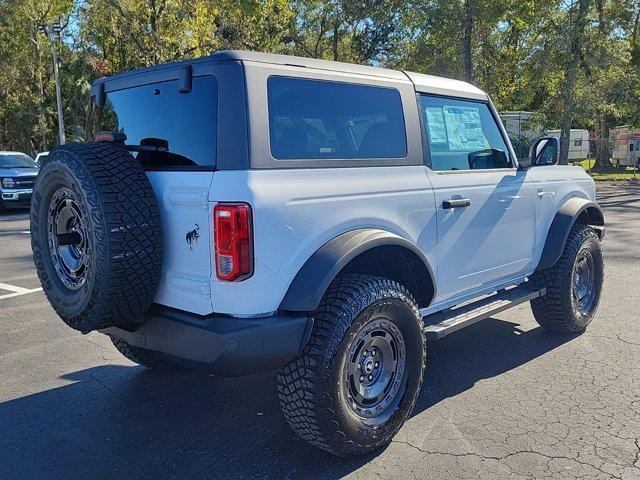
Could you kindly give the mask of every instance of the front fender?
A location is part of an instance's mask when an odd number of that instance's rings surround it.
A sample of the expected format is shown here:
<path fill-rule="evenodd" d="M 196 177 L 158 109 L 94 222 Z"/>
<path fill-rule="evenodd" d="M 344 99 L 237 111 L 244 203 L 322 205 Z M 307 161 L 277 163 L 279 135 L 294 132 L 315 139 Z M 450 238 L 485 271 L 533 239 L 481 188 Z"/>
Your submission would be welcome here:
<path fill-rule="evenodd" d="M 599 231 L 601 235 L 604 233 L 604 215 L 601 207 L 595 202 L 581 198 L 571 198 L 560 207 L 551 224 L 540 261 L 536 269 L 538 271 L 549 268 L 555 264 L 561 256 L 570 232 L 576 222 L 580 218 L 584 218 L 586 224 L 599 227 Z"/>

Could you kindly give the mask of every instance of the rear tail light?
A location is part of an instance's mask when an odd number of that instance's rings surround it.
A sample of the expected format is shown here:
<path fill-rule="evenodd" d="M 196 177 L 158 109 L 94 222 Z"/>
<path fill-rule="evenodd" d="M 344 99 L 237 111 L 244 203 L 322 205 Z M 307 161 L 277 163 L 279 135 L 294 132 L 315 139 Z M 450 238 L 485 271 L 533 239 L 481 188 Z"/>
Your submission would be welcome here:
<path fill-rule="evenodd" d="M 251 276 L 253 271 L 252 215 L 250 206 L 245 203 L 219 203 L 214 208 L 215 259 L 216 265 L 216 272 L 218 279 L 225 281 L 236 281 L 243 280 Z"/>

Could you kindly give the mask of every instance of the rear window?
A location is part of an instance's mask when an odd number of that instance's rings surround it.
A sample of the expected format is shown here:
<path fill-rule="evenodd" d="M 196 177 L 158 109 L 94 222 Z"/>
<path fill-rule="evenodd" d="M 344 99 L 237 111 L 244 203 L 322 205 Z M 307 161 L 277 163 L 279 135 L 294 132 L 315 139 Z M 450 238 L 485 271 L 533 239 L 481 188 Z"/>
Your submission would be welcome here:
<path fill-rule="evenodd" d="M 275 159 L 341 159 L 402 158 L 407 155 L 406 132 L 400 95 L 397 89 L 333 82 L 273 76 L 268 79 L 269 128 L 271 153 Z"/>
<path fill-rule="evenodd" d="M 218 102 L 217 95 L 217 82 L 215 76 L 199 76 L 193 78 L 191 93 L 180 93 L 177 80 L 146 85 L 107 93 L 105 105 L 98 108 L 94 131 L 115 131 L 127 134 L 127 145 L 168 145 L 167 151 L 144 151 L 137 153 L 137 157 L 145 167 L 216 167 L 216 142 Z"/>

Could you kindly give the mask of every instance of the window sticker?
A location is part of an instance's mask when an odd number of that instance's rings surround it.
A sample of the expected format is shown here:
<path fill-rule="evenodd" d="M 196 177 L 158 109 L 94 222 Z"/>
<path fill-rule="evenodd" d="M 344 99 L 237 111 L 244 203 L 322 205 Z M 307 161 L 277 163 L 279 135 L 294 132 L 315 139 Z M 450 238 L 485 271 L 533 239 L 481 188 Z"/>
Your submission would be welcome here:
<path fill-rule="evenodd" d="M 463 107 L 443 106 L 442 109 L 445 122 L 449 148 L 450 151 L 472 151 L 485 148 L 479 108 L 471 107 Z"/>
<path fill-rule="evenodd" d="M 447 131 L 445 123 L 445 119 L 443 111 L 441 107 L 427 107 L 426 112 L 429 140 L 431 144 L 438 145 L 447 145 Z"/>

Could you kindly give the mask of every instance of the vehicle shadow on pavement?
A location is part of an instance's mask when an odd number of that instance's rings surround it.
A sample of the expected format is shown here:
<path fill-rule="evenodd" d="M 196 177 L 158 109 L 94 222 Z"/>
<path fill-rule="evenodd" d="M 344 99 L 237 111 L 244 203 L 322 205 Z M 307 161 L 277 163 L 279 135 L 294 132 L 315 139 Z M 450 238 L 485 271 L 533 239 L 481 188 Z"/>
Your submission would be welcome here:
<path fill-rule="evenodd" d="M 598 203 L 604 208 L 614 208 L 619 207 L 632 208 L 632 209 L 640 207 L 640 205 L 632 205 L 640 201 L 640 182 L 635 182 L 633 183 L 602 187 L 598 189 L 597 198 Z"/>
<path fill-rule="evenodd" d="M 546 353 L 575 338 L 575 336 L 556 334 L 537 328 L 527 331 L 520 329 L 518 324 L 490 318 L 469 327 L 438 342 L 431 344 L 428 350 L 428 362 L 423 387 L 413 414 L 417 415 L 446 398 L 454 396 L 472 387 L 476 382 L 502 374 L 528 362 Z"/>
<path fill-rule="evenodd" d="M 0 220 L 12 221 L 28 219 L 29 217 L 29 209 L 8 209 L 0 213 Z"/>
<path fill-rule="evenodd" d="M 113 365 L 108 362 L 104 365 L 63 375 L 67 385 L 0 403 L 0 478 L 306 478 L 332 479 L 341 477 L 374 459 L 376 455 L 357 459 L 339 459 L 300 442 L 288 428 L 279 408 L 274 373 L 227 379 L 200 373 L 156 373 L 134 366 Z M 425 385 L 413 415 L 429 415 L 424 410 L 442 400 L 471 388 L 478 381 L 513 369 L 557 347 L 573 337 L 551 335 L 538 329 L 523 332 L 514 323 L 489 319 L 446 338 L 430 347 Z"/>

